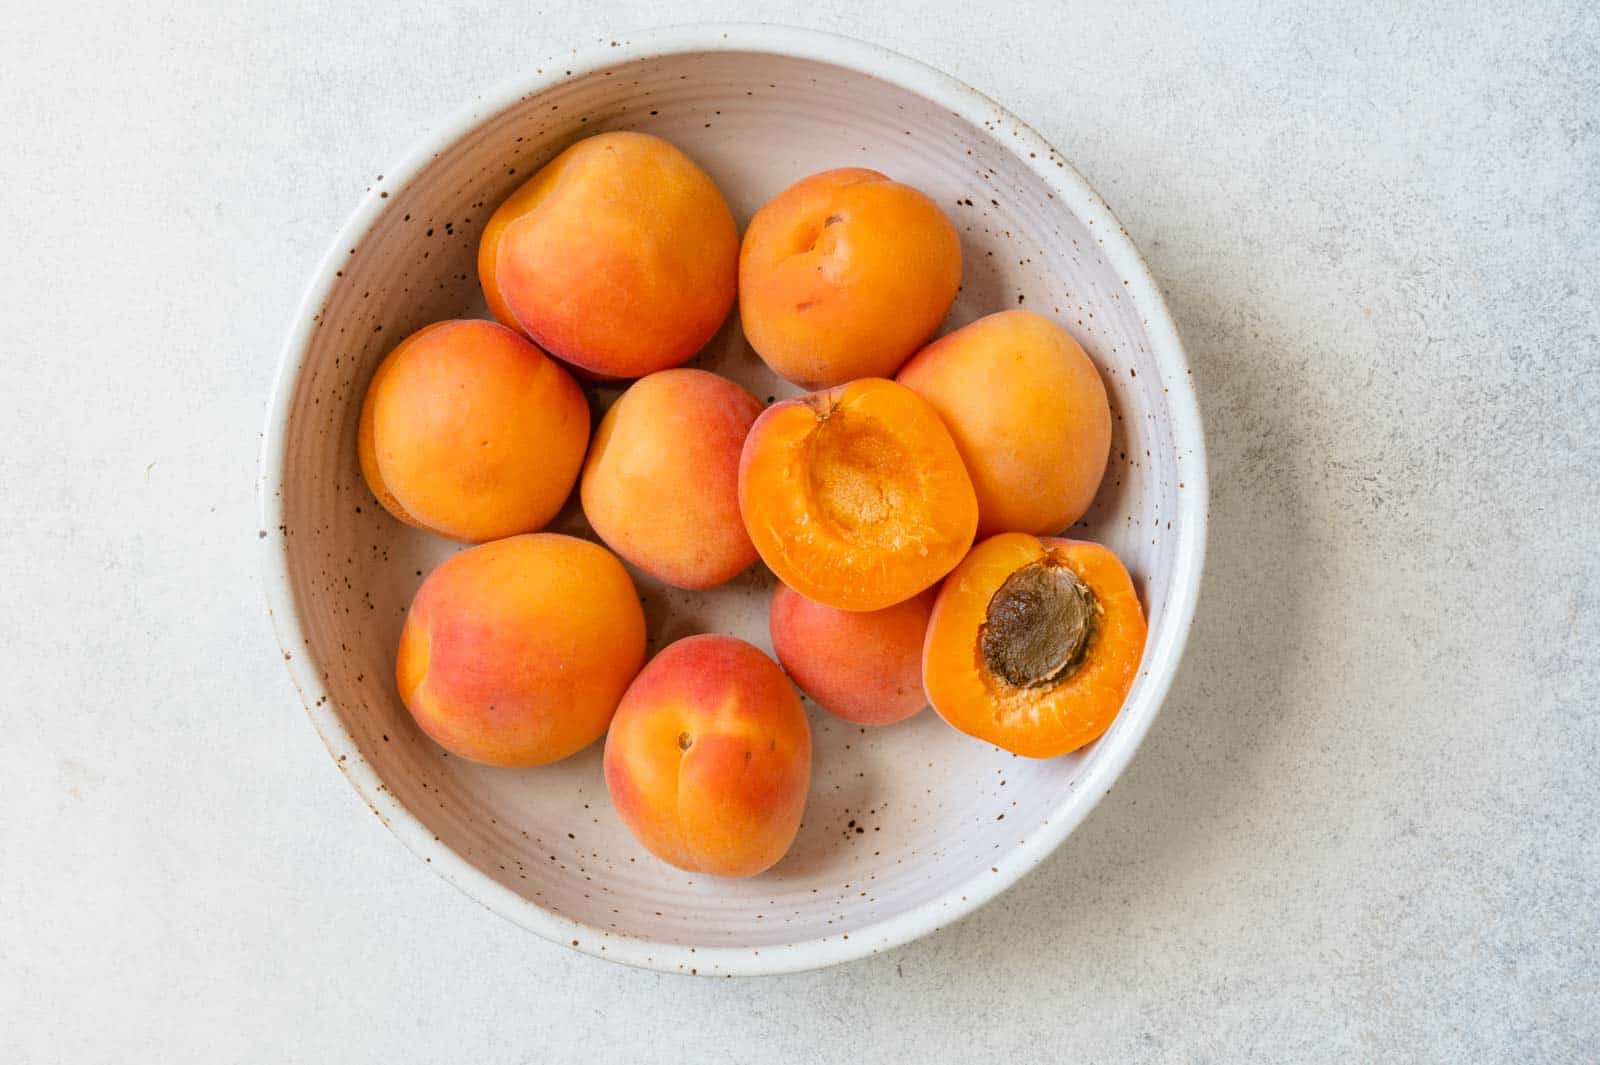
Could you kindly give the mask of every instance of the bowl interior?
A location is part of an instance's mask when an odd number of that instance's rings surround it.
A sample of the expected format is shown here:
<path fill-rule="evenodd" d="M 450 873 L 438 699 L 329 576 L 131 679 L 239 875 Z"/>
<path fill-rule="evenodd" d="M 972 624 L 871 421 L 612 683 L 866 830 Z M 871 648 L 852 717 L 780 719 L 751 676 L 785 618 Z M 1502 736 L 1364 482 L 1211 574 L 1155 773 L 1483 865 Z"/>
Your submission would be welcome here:
<path fill-rule="evenodd" d="M 448 756 L 419 733 L 395 694 L 392 660 L 407 603 L 429 567 L 459 547 L 404 527 L 381 510 L 363 485 L 356 459 L 356 428 L 363 389 L 378 360 L 408 332 L 438 318 L 484 314 L 473 262 L 480 228 L 498 201 L 569 142 L 604 129 L 639 129 L 667 137 L 700 163 L 722 187 L 742 227 L 758 205 L 804 174 L 848 164 L 876 168 L 928 191 L 960 228 L 966 281 L 946 328 L 1019 305 L 1054 317 L 1078 338 L 1102 370 L 1116 415 L 1110 468 L 1096 505 L 1074 534 L 1112 546 L 1133 572 L 1158 643 L 1178 564 L 1183 467 L 1167 393 L 1188 383 L 1164 380 L 1144 323 L 1095 226 L 1073 215 L 1006 119 L 978 123 L 885 80 L 819 61 L 735 49 L 630 60 L 572 76 L 485 119 L 403 183 L 378 180 L 383 207 L 371 229 L 349 248 L 296 367 L 289 370 L 282 468 L 267 473 L 281 509 L 284 558 L 307 674 L 321 683 L 312 711 L 343 769 L 363 762 L 370 791 L 385 792 L 465 864 L 446 874 L 545 934 L 558 927 L 586 949 L 671 968 L 729 947 L 749 952 L 864 933 L 920 908 L 960 913 L 1010 855 L 1099 797 L 1074 793 L 1119 730 L 1141 728 L 1156 706 L 1137 689 L 1109 736 L 1081 753 L 1045 763 L 1020 759 L 953 732 L 931 711 L 881 731 L 851 726 L 808 704 L 815 740 L 815 773 L 805 821 L 791 854 L 768 874 L 735 883 L 679 872 L 653 859 L 632 840 L 611 809 L 600 772 L 600 744 L 555 767 L 522 771 L 485 768 Z M 759 566 L 712 593 L 679 593 L 635 572 L 650 624 L 652 650 L 690 632 L 729 632 L 770 651 L 765 617 L 772 576 Z M 694 364 L 732 376 L 763 398 L 793 395 L 745 346 L 735 316 Z M 574 504 L 555 527 L 589 535 Z"/>

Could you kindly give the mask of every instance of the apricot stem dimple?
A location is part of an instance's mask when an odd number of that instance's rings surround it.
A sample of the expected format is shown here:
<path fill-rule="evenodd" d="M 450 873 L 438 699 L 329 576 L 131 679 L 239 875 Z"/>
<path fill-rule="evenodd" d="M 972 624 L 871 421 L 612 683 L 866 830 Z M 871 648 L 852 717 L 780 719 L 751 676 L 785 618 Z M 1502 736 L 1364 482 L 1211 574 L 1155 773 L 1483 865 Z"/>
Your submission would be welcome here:
<path fill-rule="evenodd" d="M 693 737 L 687 732 L 681 732 L 677 738 L 677 744 L 680 750 L 687 751 L 693 746 Z"/>
<path fill-rule="evenodd" d="M 986 670 L 1015 687 L 1038 688 L 1062 682 L 1074 674 L 1084 661 L 1100 608 L 1092 590 L 1071 568 L 1046 558 L 1028 564 L 1009 575 L 990 599 L 983 624 L 979 627 L 979 648 Z"/>

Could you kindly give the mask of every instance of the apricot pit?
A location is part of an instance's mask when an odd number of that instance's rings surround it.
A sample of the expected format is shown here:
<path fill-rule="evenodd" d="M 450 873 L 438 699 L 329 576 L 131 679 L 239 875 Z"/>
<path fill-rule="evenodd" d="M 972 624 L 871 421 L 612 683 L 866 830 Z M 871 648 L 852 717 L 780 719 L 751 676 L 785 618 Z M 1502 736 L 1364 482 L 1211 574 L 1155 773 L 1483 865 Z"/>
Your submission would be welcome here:
<path fill-rule="evenodd" d="M 1066 679 L 1083 663 L 1098 606 L 1091 588 L 1066 566 L 1043 560 L 1029 564 L 1011 574 L 991 598 L 980 634 L 980 647 L 987 669 L 1017 687 L 1041 687 Z"/>

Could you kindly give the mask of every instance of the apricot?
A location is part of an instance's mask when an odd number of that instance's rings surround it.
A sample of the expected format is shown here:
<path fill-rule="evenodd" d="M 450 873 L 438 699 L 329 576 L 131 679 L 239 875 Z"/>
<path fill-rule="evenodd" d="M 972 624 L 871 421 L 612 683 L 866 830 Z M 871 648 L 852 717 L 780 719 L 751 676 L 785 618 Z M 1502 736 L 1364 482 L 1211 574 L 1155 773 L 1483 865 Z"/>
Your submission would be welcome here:
<path fill-rule="evenodd" d="M 395 673 L 400 696 L 421 729 L 449 752 L 476 762 L 500 766 L 535 766 L 563 759 L 589 745 L 603 734 L 621 697 L 645 660 L 645 621 L 635 589 L 623 565 L 606 549 L 590 542 L 559 534 L 527 534 L 496 541 L 457 553 L 431 572 L 413 599 L 401 635 Z"/>
<path fill-rule="evenodd" d="M 763 360 L 780 376 L 811 390 L 829 387 L 860 377 L 888 377 L 933 334 L 951 308 L 961 281 L 961 249 L 956 228 L 933 201 L 919 191 L 870 169 L 844 168 L 816 174 L 793 185 L 762 207 L 749 223 L 741 249 L 739 271 L 741 320 L 746 337 Z"/>
<path fill-rule="evenodd" d="M 966 554 L 976 527 L 978 502 L 952 438 L 933 408 L 906 387 L 885 379 L 866 379 L 772 405 L 757 419 L 745 441 L 739 468 L 739 501 L 745 525 L 761 558 L 784 583 L 813 600 L 845 610 L 876 611 L 907 599 L 936 583 Z"/>
<path fill-rule="evenodd" d="M 815 602 L 784 585 L 777 586 L 770 603 L 769 626 L 776 657 L 791 679 L 820 706 L 846 721 L 866 725 L 888 725 L 914 715 L 926 705 L 921 676 L 922 648 L 935 596 L 931 589 L 903 602 L 877 611 L 858 612 L 841 610 Z"/>
<path fill-rule="evenodd" d="M 1049 319 L 1028 311 L 1012 310 L 986 316 L 929 344 L 902 368 L 896 378 L 936 408 L 954 438 L 973 481 L 979 504 L 979 538 L 1006 531 L 1046 535 L 1061 532 L 1082 517 L 1094 500 L 1108 461 L 1112 422 L 1105 387 L 1092 361 L 1070 334 Z"/>
<path fill-rule="evenodd" d="M 477 270 L 491 311 L 499 321 L 522 330 L 557 357 L 601 377 L 630 378 L 680 364 L 701 349 L 726 319 L 735 297 L 739 241 L 735 223 L 724 198 L 709 176 L 676 147 L 657 137 L 635 132 L 610 132 L 590 137 L 570 146 L 513 193 L 491 216 L 480 242 Z"/>
<path fill-rule="evenodd" d="M 1087 542 L 1006 532 L 978 543 L 946 580 L 935 603 L 923 653 L 923 683 L 932 706 L 954 728 L 1022 756 L 1048 758 L 1071 752 L 1101 736 L 1114 720 L 1138 672 L 1146 636 L 1145 618 L 1127 570 L 1108 548 Z"/>
<path fill-rule="evenodd" d="M 746 433 L 763 409 L 762 403 L 738 384 L 710 372 L 678 367 L 649 375 L 632 384 L 602 418 L 582 474 L 580 493 L 585 514 L 600 537 L 626 560 L 677 588 L 700 589 L 722 584 L 753 563 L 758 558 L 739 513 L 737 485 L 739 458 Z"/>
<path fill-rule="evenodd" d="M 748 877 L 768 869 L 786 853 L 797 832 L 808 793 L 811 765 L 811 734 L 801 702 L 778 666 L 752 645 L 725 635 L 698 635 L 679 640 L 660 652 L 627 688 L 605 744 L 604 774 L 613 803 L 624 824 L 647 850 L 680 869 L 726 877 Z"/>
<path fill-rule="evenodd" d="M 571 492 L 584 458 L 590 423 L 588 404 L 575 380 L 534 345 L 505 326 L 482 320 L 457 320 L 432 324 L 406 338 L 382 361 L 368 386 L 359 422 L 358 449 L 363 476 L 378 501 L 397 519 L 457 540 L 477 542 L 538 530 L 556 515 Z"/>

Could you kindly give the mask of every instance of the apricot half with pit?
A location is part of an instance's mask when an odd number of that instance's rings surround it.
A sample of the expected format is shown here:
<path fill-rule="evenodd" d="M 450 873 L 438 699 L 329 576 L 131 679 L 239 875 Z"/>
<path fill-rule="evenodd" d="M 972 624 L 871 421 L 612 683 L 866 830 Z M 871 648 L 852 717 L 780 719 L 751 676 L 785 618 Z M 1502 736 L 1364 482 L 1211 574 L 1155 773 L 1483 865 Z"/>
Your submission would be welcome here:
<path fill-rule="evenodd" d="M 1048 758 L 1074 751 L 1102 735 L 1117 715 L 1138 672 L 1146 637 L 1145 619 L 1128 571 L 1109 549 L 1094 543 L 1008 532 L 978 543 L 946 580 L 936 600 L 923 652 L 923 682 L 933 708 L 954 728 L 1022 756 Z"/>

